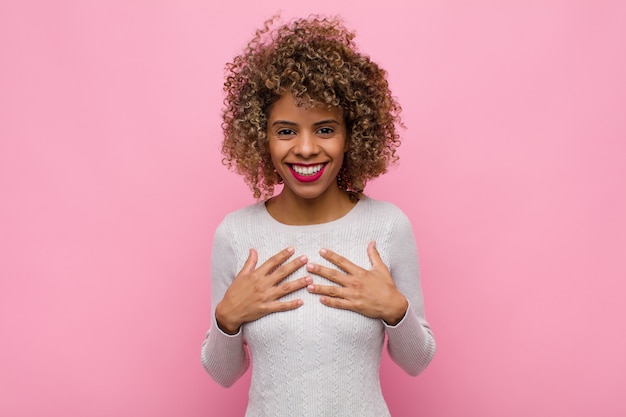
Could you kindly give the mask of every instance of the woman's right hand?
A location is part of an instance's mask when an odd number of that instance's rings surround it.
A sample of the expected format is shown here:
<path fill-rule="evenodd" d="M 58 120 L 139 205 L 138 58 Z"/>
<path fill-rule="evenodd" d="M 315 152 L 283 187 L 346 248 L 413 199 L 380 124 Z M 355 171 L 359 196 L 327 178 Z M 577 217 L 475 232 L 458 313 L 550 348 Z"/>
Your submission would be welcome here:
<path fill-rule="evenodd" d="M 302 305 L 303 301 L 299 299 L 288 301 L 278 301 L 278 299 L 297 290 L 301 289 L 312 283 L 312 278 L 308 276 L 289 282 L 281 282 L 289 275 L 307 263 L 307 257 L 303 255 L 289 262 L 283 263 L 294 254 L 294 249 L 290 247 L 283 250 L 270 258 L 257 269 L 258 254 L 255 249 L 250 249 L 250 254 L 243 267 L 226 291 L 222 300 L 216 307 L 215 316 L 219 328 L 227 334 L 236 334 L 244 323 L 253 321 L 271 313 L 292 310 Z"/>

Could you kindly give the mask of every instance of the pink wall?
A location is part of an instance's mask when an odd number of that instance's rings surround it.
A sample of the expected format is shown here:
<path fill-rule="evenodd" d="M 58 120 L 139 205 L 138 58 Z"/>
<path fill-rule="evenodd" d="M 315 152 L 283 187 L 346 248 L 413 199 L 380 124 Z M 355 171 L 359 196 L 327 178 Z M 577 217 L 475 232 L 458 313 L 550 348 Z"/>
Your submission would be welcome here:
<path fill-rule="evenodd" d="M 219 165 L 219 115 L 223 66 L 242 46 L 263 20 L 281 8 L 287 18 L 313 12 L 340 13 L 357 32 L 360 46 L 387 69 L 407 124 L 399 167 L 370 185 L 369 195 L 398 203 L 412 219 L 420 249 L 427 314 L 438 339 L 438 352 L 432 365 L 418 378 L 409 378 L 386 359 L 381 372 L 386 396 L 394 417 L 626 416 L 625 304 L 626 280 L 626 3 L 605 1 L 387 1 L 369 5 L 360 0 L 320 0 L 311 8 L 288 1 L 196 1 L 2 1 L 0 12 L 0 415 L 13 417 L 66 416 L 237 416 L 244 411 L 248 376 L 227 391 L 214 384 L 200 367 L 199 347 L 209 321 L 209 260 L 212 232 L 226 212 L 253 201 L 240 178 Z"/>

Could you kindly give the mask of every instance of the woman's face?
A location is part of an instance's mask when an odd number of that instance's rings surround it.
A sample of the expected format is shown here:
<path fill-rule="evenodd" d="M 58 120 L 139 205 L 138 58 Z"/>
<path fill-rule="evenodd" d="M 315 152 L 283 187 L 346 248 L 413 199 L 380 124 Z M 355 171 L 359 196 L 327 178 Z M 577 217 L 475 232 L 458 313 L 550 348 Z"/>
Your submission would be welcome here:
<path fill-rule="evenodd" d="M 269 114 L 267 131 L 272 162 L 277 172 L 284 181 L 285 187 L 283 191 L 304 199 L 314 199 L 339 190 L 336 184 L 336 177 L 342 165 L 344 154 L 347 148 L 345 120 L 340 109 L 328 109 L 321 107 L 308 108 L 297 106 L 296 102 L 291 94 L 286 94 L 274 103 Z"/>

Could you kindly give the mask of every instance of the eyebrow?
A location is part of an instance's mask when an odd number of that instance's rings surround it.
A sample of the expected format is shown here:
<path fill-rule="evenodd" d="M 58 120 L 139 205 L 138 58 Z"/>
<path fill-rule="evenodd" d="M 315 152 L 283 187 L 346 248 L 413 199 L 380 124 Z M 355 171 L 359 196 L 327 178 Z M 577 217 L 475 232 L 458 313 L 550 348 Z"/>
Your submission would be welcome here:
<path fill-rule="evenodd" d="M 338 125 L 339 123 L 337 120 L 333 119 L 326 119 L 314 123 L 313 126 L 317 126 L 327 124 L 334 124 Z M 272 123 L 272 126 L 278 125 L 297 126 L 298 124 L 294 122 L 283 120 L 277 120 Z"/>

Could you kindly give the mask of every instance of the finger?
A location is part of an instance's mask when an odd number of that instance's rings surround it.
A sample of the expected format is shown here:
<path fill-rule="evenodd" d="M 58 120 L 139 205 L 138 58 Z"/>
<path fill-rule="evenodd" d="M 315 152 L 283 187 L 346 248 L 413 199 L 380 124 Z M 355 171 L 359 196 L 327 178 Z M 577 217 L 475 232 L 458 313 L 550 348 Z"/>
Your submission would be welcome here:
<path fill-rule="evenodd" d="M 325 305 L 331 307 L 340 309 L 356 311 L 352 303 L 348 300 L 341 298 L 322 296 L 320 298 L 320 302 Z"/>
<path fill-rule="evenodd" d="M 342 286 L 345 285 L 346 279 L 346 275 L 340 271 L 336 269 L 327 267 L 317 264 L 309 263 L 307 266 L 307 271 L 323 277 L 333 282 Z"/>
<path fill-rule="evenodd" d="M 295 309 L 299 307 L 303 304 L 303 299 L 294 299 L 296 300 L 284 301 L 278 301 L 272 302 L 268 307 L 269 312 L 280 312 L 287 311 Z"/>
<path fill-rule="evenodd" d="M 264 274 L 268 274 L 279 265 L 281 264 L 294 254 L 294 247 L 288 247 L 279 252 L 271 257 L 262 264 L 259 268 L 259 272 Z"/>
<path fill-rule="evenodd" d="M 330 250 L 324 248 L 320 250 L 320 254 L 325 258 L 345 272 L 350 273 L 354 272 L 354 270 L 358 268 L 357 266 L 346 258 Z"/>
<path fill-rule="evenodd" d="M 377 249 L 375 240 L 368 243 L 367 251 L 368 255 L 373 268 L 375 268 L 379 266 L 384 264 L 380 255 Z"/>
<path fill-rule="evenodd" d="M 301 267 L 306 264 L 308 260 L 306 256 L 303 255 L 287 263 L 285 263 L 277 267 L 271 274 L 273 285 L 277 284 Z"/>
<path fill-rule="evenodd" d="M 258 259 L 258 255 L 255 249 L 251 248 L 249 251 L 249 255 L 243 266 L 242 271 L 242 272 L 247 273 L 251 273 L 255 269 Z"/>
<path fill-rule="evenodd" d="M 327 296 L 335 298 L 341 298 L 346 299 L 346 293 L 345 288 L 340 287 L 336 286 L 318 285 L 311 284 L 307 286 L 307 290 L 311 293 Z"/>
<path fill-rule="evenodd" d="M 280 298 L 291 293 L 301 289 L 308 286 L 308 285 L 312 284 L 313 280 L 310 276 L 307 276 L 297 280 L 284 283 L 281 285 L 276 287 L 276 299 Z"/>

